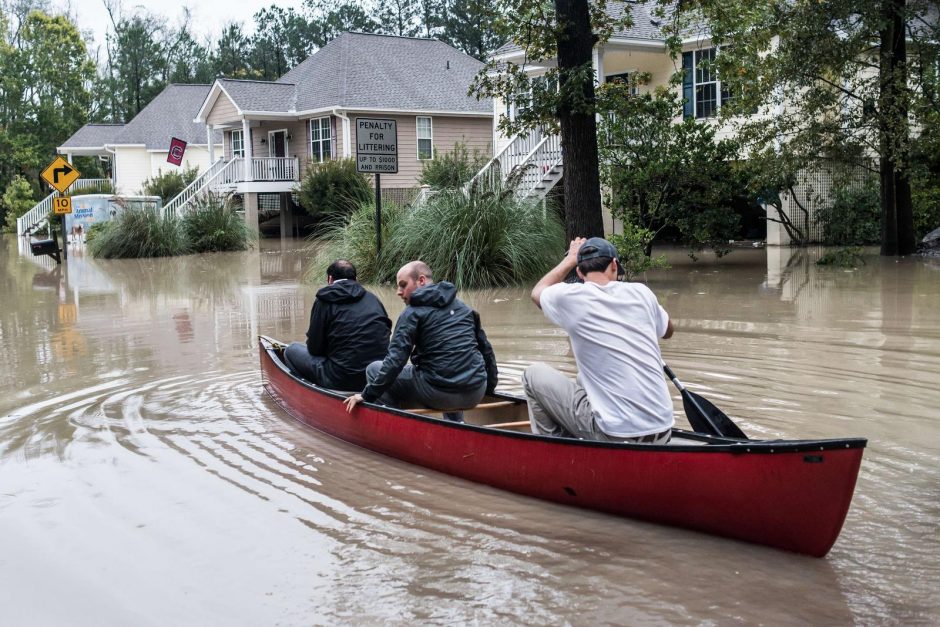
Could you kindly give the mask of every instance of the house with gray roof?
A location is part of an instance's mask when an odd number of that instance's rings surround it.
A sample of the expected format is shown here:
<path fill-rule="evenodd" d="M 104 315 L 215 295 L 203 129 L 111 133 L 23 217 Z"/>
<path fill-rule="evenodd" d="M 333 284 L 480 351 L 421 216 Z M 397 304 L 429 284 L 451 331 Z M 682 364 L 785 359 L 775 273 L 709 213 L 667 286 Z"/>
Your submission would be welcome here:
<path fill-rule="evenodd" d="M 230 170 L 217 176 L 233 191 L 243 195 L 250 224 L 260 195 L 280 194 L 285 202 L 305 168 L 330 159 L 355 158 L 354 124 L 357 117 L 394 118 L 397 122 L 399 173 L 382 175 L 382 188 L 402 195 L 416 187 L 424 163 L 451 149 L 461 140 L 471 149 L 491 155 L 493 143 L 493 104 L 467 95 L 468 86 L 483 64 L 440 40 L 348 32 L 341 35 L 276 81 L 217 79 L 194 113 L 196 122 L 223 134 L 223 157 Z"/>
<path fill-rule="evenodd" d="M 186 167 L 196 167 L 205 172 L 215 160 L 215 153 L 221 154 L 221 134 L 217 132 L 212 135 L 205 124 L 194 121 L 193 116 L 208 94 L 211 85 L 170 84 L 127 124 L 86 124 L 56 149 L 70 160 L 72 156 L 99 156 L 110 160 L 112 180 L 116 192 L 124 194 L 138 194 L 145 180 L 158 174 Z M 167 161 L 170 143 L 174 137 L 187 142 L 182 165 L 177 166 Z"/>

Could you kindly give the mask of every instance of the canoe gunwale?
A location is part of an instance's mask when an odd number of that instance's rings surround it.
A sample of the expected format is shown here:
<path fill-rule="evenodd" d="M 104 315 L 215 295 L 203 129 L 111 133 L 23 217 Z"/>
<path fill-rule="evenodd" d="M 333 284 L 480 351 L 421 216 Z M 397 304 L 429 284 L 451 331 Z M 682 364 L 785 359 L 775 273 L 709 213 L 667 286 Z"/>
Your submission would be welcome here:
<path fill-rule="evenodd" d="M 378 404 L 363 401 L 360 405 L 376 411 L 411 420 L 432 424 L 440 428 L 459 429 L 498 435 L 502 437 L 541 441 L 580 447 L 713 454 L 721 453 L 744 454 L 771 454 L 810 452 L 865 448 L 867 444 L 867 438 L 847 438 L 812 440 L 738 440 L 707 435 L 681 429 L 673 429 L 673 433 L 683 439 L 705 442 L 707 446 L 699 446 L 596 441 L 543 435 L 507 430 L 494 429 L 487 426 L 454 422 Z M 284 363 L 276 351 L 284 344 L 261 334 L 259 339 L 271 362 L 295 383 L 316 394 L 338 400 L 343 400 L 350 395 L 320 387 L 295 375 Z M 526 402 L 523 398 L 497 392 L 492 397 L 520 403 Z"/>

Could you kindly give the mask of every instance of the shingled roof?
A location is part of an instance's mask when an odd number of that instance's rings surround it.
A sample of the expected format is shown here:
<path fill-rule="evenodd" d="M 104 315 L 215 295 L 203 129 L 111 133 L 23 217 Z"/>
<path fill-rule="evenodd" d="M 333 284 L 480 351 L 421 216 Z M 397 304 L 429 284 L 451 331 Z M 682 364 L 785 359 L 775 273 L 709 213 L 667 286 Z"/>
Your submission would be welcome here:
<path fill-rule="evenodd" d="M 96 123 L 84 125 L 63 143 L 59 148 L 63 152 L 68 152 L 68 148 L 77 149 L 94 149 L 103 150 L 105 145 L 112 144 L 114 139 L 120 132 L 124 126 L 123 124 L 101 124 Z"/>
<path fill-rule="evenodd" d="M 492 102 L 467 95 L 468 87 L 483 64 L 440 40 L 349 32 L 342 34 L 276 81 L 272 82 L 225 79 L 218 79 L 216 85 L 229 96 L 240 113 L 302 113 L 333 108 L 349 109 L 462 113 L 492 115 Z M 203 105 L 197 108 L 199 117 L 207 115 L 220 92 L 215 88 Z"/>
<path fill-rule="evenodd" d="M 206 125 L 192 121 L 195 114 L 208 94 L 211 86 L 203 84 L 190 85 L 186 84 L 170 84 L 129 122 L 122 129 L 109 144 L 118 145 L 145 145 L 148 150 L 169 150 L 170 140 L 174 137 L 195 145 L 207 145 Z M 217 132 L 214 140 L 221 143 L 221 137 Z"/>
<path fill-rule="evenodd" d="M 474 77 L 483 66 L 481 62 L 439 40 L 349 32 L 338 37 L 282 77 L 277 82 L 297 84 L 297 111 L 331 107 L 417 111 L 492 112 L 492 104 L 466 94 Z"/>
<path fill-rule="evenodd" d="M 661 42 L 665 42 L 665 36 L 661 30 L 665 19 L 652 14 L 658 7 L 658 3 L 643 3 L 616 1 L 609 1 L 607 5 L 607 13 L 615 20 L 622 19 L 625 14 L 630 14 L 634 25 L 614 32 L 612 38 L 617 39 L 621 38 Z M 498 57 L 518 52 L 523 48 L 511 42 L 502 46 L 493 55 Z M 667 12 L 671 9 L 667 8 Z"/>

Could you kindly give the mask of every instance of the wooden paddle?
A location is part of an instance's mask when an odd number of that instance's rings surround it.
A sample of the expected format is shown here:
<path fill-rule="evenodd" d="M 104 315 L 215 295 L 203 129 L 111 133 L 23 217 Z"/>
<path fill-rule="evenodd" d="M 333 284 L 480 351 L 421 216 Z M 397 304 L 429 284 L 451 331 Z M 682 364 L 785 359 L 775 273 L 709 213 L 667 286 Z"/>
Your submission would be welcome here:
<path fill-rule="evenodd" d="M 748 439 L 741 429 L 723 412 L 706 399 L 686 389 L 667 365 L 663 364 L 664 371 L 680 392 L 683 400 L 683 406 L 687 417 L 694 431 L 715 436 L 740 439 Z"/>

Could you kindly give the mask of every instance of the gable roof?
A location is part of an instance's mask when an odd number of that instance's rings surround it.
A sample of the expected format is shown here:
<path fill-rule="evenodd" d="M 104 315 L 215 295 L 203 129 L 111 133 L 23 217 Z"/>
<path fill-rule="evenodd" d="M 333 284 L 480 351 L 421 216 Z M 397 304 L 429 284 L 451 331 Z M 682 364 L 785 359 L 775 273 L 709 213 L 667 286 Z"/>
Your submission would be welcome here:
<path fill-rule="evenodd" d="M 113 143 L 113 139 L 117 136 L 124 126 L 123 124 L 105 124 L 93 123 L 85 125 L 78 130 L 62 144 L 58 147 L 58 151 L 65 152 L 70 148 L 77 149 L 94 149 L 103 150 L 105 145 Z"/>
<path fill-rule="evenodd" d="M 150 150 L 169 150 L 170 140 L 174 137 L 195 145 L 207 145 L 206 124 L 194 122 L 194 112 L 197 111 L 209 92 L 211 85 L 199 84 L 194 85 L 180 84 L 170 84 L 129 122 L 125 125 L 109 144 L 114 145 L 143 145 Z M 214 136 L 214 142 L 220 142 L 221 138 L 217 132 Z"/>
<path fill-rule="evenodd" d="M 621 19 L 626 15 L 631 15 L 633 22 L 632 26 L 618 30 L 611 34 L 611 39 L 629 39 L 665 43 L 665 36 L 661 29 L 667 18 L 654 16 L 653 12 L 659 7 L 657 3 L 642 3 L 611 0 L 607 4 L 607 13 L 615 20 Z M 495 58 L 520 52 L 522 48 L 513 42 L 508 42 L 492 54 Z M 666 7 L 667 14 L 674 8 Z"/>
<path fill-rule="evenodd" d="M 481 62 L 437 39 L 414 38 L 349 32 L 338 37 L 282 77 L 277 82 L 297 84 L 297 111 L 310 110 L 333 106 L 350 109 L 385 109 L 415 111 L 440 111 L 492 113 L 492 103 L 466 95 L 474 76 L 484 67 Z"/>
<path fill-rule="evenodd" d="M 218 79 L 217 81 L 238 109 L 242 112 L 295 112 L 295 85 L 285 82 L 278 82 L 232 79 Z"/>
<path fill-rule="evenodd" d="M 475 115 L 492 115 L 492 102 L 466 95 L 474 77 L 484 64 L 440 40 L 349 32 L 339 36 L 274 82 L 227 79 L 217 79 L 197 111 L 196 119 L 205 120 L 218 98 L 224 93 L 229 97 L 240 115 L 249 113 L 298 114 L 335 108 L 344 109 L 461 113 Z"/>

